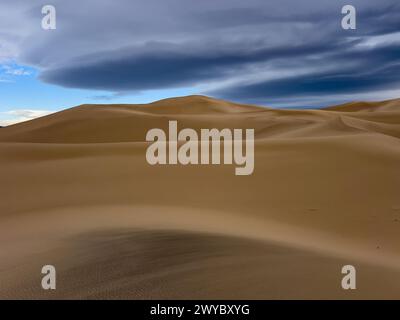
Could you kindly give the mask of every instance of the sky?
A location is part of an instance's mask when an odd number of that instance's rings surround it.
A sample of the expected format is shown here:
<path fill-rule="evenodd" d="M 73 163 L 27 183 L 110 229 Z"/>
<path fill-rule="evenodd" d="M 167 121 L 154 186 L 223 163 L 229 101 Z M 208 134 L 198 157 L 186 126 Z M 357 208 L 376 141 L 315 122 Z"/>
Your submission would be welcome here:
<path fill-rule="evenodd" d="M 145 103 L 164 98 L 195 94 L 202 94 L 224 99 L 281 108 L 294 107 L 321 107 L 357 100 L 382 100 L 400 97 L 400 2 L 396 0 L 301 0 L 112 0 L 51 1 L 29 0 L 0 1 L 0 126 L 30 119 L 77 105 L 89 103 Z M 356 8 L 356 29 L 344 30 L 341 25 L 343 6 L 349 4 Z M 56 8 L 56 29 L 46 30 L 42 29 L 42 8 L 47 4 Z"/>

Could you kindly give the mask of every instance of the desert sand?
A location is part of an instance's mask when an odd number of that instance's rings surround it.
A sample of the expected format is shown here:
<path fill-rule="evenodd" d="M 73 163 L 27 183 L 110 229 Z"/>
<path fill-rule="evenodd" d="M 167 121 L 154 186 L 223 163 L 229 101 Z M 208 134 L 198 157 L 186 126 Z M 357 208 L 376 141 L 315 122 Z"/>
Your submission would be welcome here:
<path fill-rule="evenodd" d="M 0 298 L 7 299 L 114 299 L 118 298 L 139 299 L 341 299 L 400 298 L 400 100 L 367 103 L 359 102 L 317 110 L 284 110 L 237 104 L 201 96 L 190 96 L 164 100 L 144 105 L 83 105 L 33 120 L 0 129 Z M 167 131 L 168 120 L 177 120 L 181 128 L 255 128 L 255 169 L 251 176 L 235 176 L 231 165 L 177 165 L 151 166 L 146 161 L 146 131 L 158 127 Z M 41 288 L 41 267 L 48 263 L 57 268 L 57 290 L 46 291 Z M 346 264 L 355 265 L 357 272 L 357 290 L 341 289 L 341 267 Z"/>

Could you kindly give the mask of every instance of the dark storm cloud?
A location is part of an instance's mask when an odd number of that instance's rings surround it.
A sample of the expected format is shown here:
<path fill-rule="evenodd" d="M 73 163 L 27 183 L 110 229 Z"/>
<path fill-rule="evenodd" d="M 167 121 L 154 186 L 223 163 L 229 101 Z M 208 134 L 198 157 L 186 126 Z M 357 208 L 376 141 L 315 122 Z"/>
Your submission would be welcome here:
<path fill-rule="evenodd" d="M 256 103 L 268 101 L 273 101 L 280 97 L 299 97 L 332 94 L 337 94 L 360 93 L 374 91 L 396 89 L 400 88 L 400 45 L 392 45 L 381 48 L 371 49 L 366 48 L 355 50 L 350 50 L 338 53 L 336 52 L 327 60 L 331 62 L 334 60 L 338 67 L 332 70 L 325 72 L 321 72 L 317 71 L 306 74 L 297 75 L 249 84 L 238 85 L 211 92 L 211 94 L 222 98 L 239 100 Z M 345 61 L 352 61 L 352 65 L 346 65 Z"/>
<path fill-rule="evenodd" d="M 218 0 L 189 1 L 185 0 L 120 0 L 112 2 L 105 0 L 88 0 L 81 2 L 79 6 L 63 0 L 52 0 L 57 9 L 58 23 L 55 32 L 43 32 L 30 20 L 24 17 L 29 30 L 37 30 L 24 38 L 26 30 L 19 30 L 21 48 L 11 42 L 10 47 L 15 47 L 16 55 L 21 62 L 37 67 L 40 71 L 40 80 L 64 87 L 109 91 L 111 95 L 137 91 L 194 86 L 204 93 L 238 100 L 264 102 L 286 100 L 292 97 L 324 96 L 337 97 L 344 94 L 372 92 L 399 88 L 400 3 L 396 0 L 367 1 L 363 0 L 352 0 L 351 4 L 357 8 L 357 30 L 342 30 L 341 25 L 341 9 L 348 1 L 314 0 Z M 37 12 L 42 4 L 40 0 L 32 0 L 30 8 L 14 12 L 27 12 L 32 19 L 37 19 Z M 0 20 L 0 41 L 7 46 L 7 38 L 3 37 Z M 22 19 L 8 14 L 3 17 L 13 21 Z M 27 2 L 14 0 L 20 7 Z"/>
<path fill-rule="evenodd" d="M 398 75 L 400 71 L 400 65 L 385 67 L 375 72 L 363 72 L 359 71 L 354 73 L 346 72 L 317 73 L 296 77 L 291 77 L 263 82 L 254 84 L 227 88 L 213 93 L 216 96 L 223 98 L 235 99 L 253 102 L 264 101 L 269 98 L 275 98 L 293 96 L 300 97 L 310 95 L 317 95 L 333 93 L 355 93 L 366 92 L 372 90 L 394 89 L 399 88 L 400 82 L 400 78 Z"/>
<path fill-rule="evenodd" d="M 323 42 L 316 44 L 308 44 L 291 46 L 287 45 L 274 48 L 265 48 L 257 50 L 245 50 L 241 49 L 236 52 L 216 52 L 211 54 L 206 52 L 193 52 L 185 53 L 188 49 L 183 46 L 175 47 L 164 51 L 164 44 L 153 45 L 151 50 L 137 56 L 135 48 L 130 49 L 123 55 L 116 58 L 108 58 L 119 54 L 110 52 L 99 53 L 96 57 L 85 57 L 85 63 L 46 71 L 42 72 L 41 79 L 50 83 L 55 83 L 67 87 L 76 87 L 88 89 L 111 90 L 118 91 L 156 89 L 200 84 L 201 82 L 225 77 L 229 77 L 230 71 L 234 69 L 244 68 L 255 63 L 267 61 L 271 62 L 275 59 L 294 59 L 302 55 L 306 56 L 317 52 L 326 54 L 336 50 L 344 43 L 335 43 Z"/>

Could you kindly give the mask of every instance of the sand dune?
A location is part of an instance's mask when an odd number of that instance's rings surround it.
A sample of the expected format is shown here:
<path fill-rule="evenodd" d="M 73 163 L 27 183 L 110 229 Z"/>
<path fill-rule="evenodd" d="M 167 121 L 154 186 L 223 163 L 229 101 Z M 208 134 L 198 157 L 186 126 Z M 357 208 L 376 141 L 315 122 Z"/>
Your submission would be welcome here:
<path fill-rule="evenodd" d="M 345 112 L 371 112 L 384 111 L 388 112 L 389 111 L 393 111 L 398 112 L 399 105 L 400 103 L 400 99 L 395 99 L 393 100 L 389 100 L 378 102 L 353 102 L 326 108 L 326 110 L 338 111 Z"/>
<path fill-rule="evenodd" d="M 83 105 L 30 121 L 0 129 L 0 170 L 2 181 L 0 188 L 0 298 L 8 298 L 324 298 L 400 298 L 400 100 L 368 103 L 360 102 L 318 110 L 280 110 L 233 103 L 200 96 L 164 100 L 145 105 Z M 145 160 L 146 132 L 155 127 L 167 129 L 169 120 L 177 120 L 180 128 L 255 128 L 255 172 L 249 176 L 235 176 L 231 165 L 171 166 L 150 166 Z M 40 289 L 40 268 L 46 264 L 54 264 L 58 272 L 57 290 L 52 293 Z M 346 264 L 356 265 L 358 290 L 345 291 L 340 288 L 341 267 Z"/>

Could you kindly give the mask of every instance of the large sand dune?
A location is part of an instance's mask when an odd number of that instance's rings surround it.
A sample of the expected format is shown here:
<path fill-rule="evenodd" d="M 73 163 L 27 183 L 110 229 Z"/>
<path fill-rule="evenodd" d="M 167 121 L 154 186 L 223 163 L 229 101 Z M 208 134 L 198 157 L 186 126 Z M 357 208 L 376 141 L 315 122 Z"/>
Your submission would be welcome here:
<path fill-rule="evenodd" d="M 199 96 L 163 100 L 147 105 L 84 105 L 40 118 L 0 129 L 0 298 L 323 298 L 400 298 L 400 100 L 369 103 L 360 102 L 318 110 L 280 110 L 237 104 Z M 169 120 L 177 120 L 179 128 L 255 128 L 255 170 L 251 176 L 235 176 L 232 165 L 179 165 L 151 166 L 146 161 L 146 131 L 157 127 L 167 130 Z M 41 289 L 41 266 L 55 264 L 58 277 L 57 290 L 49 292 Z M 344 291 L 341 287 L 341 267 L 348 263 L 357 267 L 357 290 Z"/>

